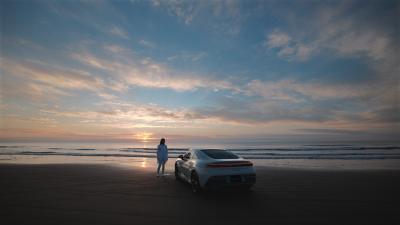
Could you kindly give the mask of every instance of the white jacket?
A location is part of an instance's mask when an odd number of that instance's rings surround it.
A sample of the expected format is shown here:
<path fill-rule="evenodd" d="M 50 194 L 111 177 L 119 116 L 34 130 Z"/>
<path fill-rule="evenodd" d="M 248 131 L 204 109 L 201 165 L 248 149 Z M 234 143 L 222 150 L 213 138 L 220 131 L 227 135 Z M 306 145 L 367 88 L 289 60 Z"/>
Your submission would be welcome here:
<path fill-rule="evenodd" d="M 163 144 L 165 145 L 158 145 L 157 152 L 157 159 L 158 163 L 165 162 L 168 160 L 168 150 L 167 145 Z"/>

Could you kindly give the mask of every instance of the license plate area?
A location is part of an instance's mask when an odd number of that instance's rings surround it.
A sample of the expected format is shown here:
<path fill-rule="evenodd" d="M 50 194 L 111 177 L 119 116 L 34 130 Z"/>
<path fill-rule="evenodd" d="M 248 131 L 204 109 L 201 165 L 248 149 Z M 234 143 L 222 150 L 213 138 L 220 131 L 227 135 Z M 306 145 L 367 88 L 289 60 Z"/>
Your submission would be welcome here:
<path fill-rule="evenodd" d="M 230 176 L 230 182 L 233 183 L 238 183 L 242 182 L 242 178 L 241 175 L 234 175 Z"/>

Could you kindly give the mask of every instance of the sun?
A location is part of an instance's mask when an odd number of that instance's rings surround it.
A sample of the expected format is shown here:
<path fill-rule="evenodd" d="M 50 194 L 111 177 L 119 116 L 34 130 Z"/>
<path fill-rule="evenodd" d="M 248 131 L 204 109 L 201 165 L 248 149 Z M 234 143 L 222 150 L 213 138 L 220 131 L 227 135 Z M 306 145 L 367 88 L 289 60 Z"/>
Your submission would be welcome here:
<path fill-rule="evenodd" d="M 135 136 L 135 138 L 141 141 L 142 142 L 147 142 L 152 139 L 153 139 L 153 133 L 147 132 L 139 132 L 141 133 L 136 133 Z"/>

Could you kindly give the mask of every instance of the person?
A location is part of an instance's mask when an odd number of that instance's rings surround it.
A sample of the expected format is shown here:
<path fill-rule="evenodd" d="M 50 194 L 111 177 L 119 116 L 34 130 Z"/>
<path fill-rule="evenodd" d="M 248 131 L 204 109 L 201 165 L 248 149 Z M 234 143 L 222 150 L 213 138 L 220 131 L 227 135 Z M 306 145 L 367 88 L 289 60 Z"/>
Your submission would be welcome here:
<path fill-rule="evenodd" d="M 168 149 L 166 144 L 165 143 L 165 138 L 162 138 L 160 141 L 160 143 L 157 148 L 157 163 L 158 161 L 157 176 L 161 175 L 160 174 L 160 167 L 162 167 L 162 175 L 164 175 L 165 165 L 165 164 L 168 160 Z"/>

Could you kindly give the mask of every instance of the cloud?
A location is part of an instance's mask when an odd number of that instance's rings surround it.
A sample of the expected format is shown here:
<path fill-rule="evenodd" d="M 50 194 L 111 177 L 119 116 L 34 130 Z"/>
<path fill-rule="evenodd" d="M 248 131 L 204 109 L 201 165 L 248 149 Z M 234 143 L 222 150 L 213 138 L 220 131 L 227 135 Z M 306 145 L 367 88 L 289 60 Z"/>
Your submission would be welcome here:
<path fill-rule="evenodd" d="M 393 119 L 388 120 L 387 115 L 370 113 L 356 110 L 352 111 L 347 108 L 343 109 L 334 105 L 328 105 L 314 102 L 300 103 L 292 103 L 288 104 L 284 102 L 267 101 L 263 99 L 255 99 L 251 101 L 247 101 L 239 98 L 235 99 L 228 99 L 226 98 L 221 100 L 214 106 L 198 108 L 194 109 L 194 111 L 206 118 L 221 122 L 223 124 L 233 124 L 239 126 L 246 126 L 254 128 L 255 125 L 258 130 L 265 126 L 275 126 L 276 131 L 283 130 L 287 133 L 288 131 L 298 127 L 300 128 L 311 127 L 318 129 L 324 126 L 330 129 L 361 130 L 377 130 L 381 129 L 385 130 L 399 126 L 400 124 L 397 117 L 392 117 L 395 115 L 392 110 L 388 110 Z"/>
<path fill-rule="evenodd" d="M 322 134 L 331 134 L 344 135 L 348 134 L 352 135 L 356 134 L 358 135 L 367 132 L 360 130 L 353 130 L 343 129 L 339 129 L 313 128 L 303 128 L 299 129 L 296 129 L 296 131 L 298 131 L 302 133 Z"/>
<path fill-rule="evenodd" d="M 5 75 L 2 79 L 0 91 L 0 99 L 6 100 L 13 100 L 18 99 L 22 100 L 35 101 L 50 100 L 54 101 L 61 97 L 70 96 L 74 95 L 70 93 L 55 87 L 44 84 L 29 82 L 24 82 L 18 79 L 13 79 Z"/>
<path fill-rule="evenodd" d="M 207 54 L 206 52 L 192 53 L 182 52 L 182 53 L 172 56 L 168 57 L 167 60 L 170 61 L 178 60 L 187 61 L 196 62 L 202 59 L 207 56 Z"/>
<path fill-rule="evenodd" d="M 299 102 L 307 100 L 338 99 L 354 98 L 363 96 L 369 92 L 362 87 L 359 87 L 347 85 L 341 85 L 325 84 L 314 82 L 299 82 L 294 80 L 288 79 L 283 80 L 275 81 L 266 82 L 268 81 L 253 80 L 248 83 L 248 88 L 246 92 L 249 95 L 256 95 L 264 97 L 265 99 L 283 101 L 295 102 Z"/>
<path fill-rule="evenodd" d="M 311 26 L 318 30 L 317 37 L 315 41 L 318 46 L 333 49 L 340 55 L 349 56 L 366 56 L 374 60 L 387 60 L 396 56 L 394 52 L 399 46 L 388 28 L 392 26 L 396 27 L 395 23 L 396 15 L 388 11 L 379 12 L 380 7 L 376 5 L 378 2 L 370 2 L 363 7 L 357 9 L 349 15 L 348 11 L 356 6 L 356 2 L 343 2 L 337 6 L 325 7 L 320 7 L 315 16 L 314 22 Z M 364 19 L 367 12 L 369 16 L 369 20 Z"/>
<path fill-rule="evenodd" d="M 85 71 L 64 68 L 35 60 L 25 61 L 19 61 L 3 57 L 2 62 L 1 69 L 8 73 L 3 77 L 5 82 L 4 87 L 7 91 L 2 91 L 4 96 L 12 95 L 15 96 L 26 95 L 37 98 L 44 98 L 53 99 L 59 96 L 72 96 L 74 90 L 82 90 L 92 92 L 96 94 L 100 97 L 104 97 L 109 99 L 111 95 L 106 92 L 108 86 L 103 79 L 97 76 L 94 76 Z M 16 94 L 14 88 L 19 86 L 22 88 L 17 88 L 16 91 L 22 89 L 20 94 Z"/>
<path fill-rule="evenodd" d="M 184 23 L 188 25 L 191 24 L 192 21 L 194 17 L 197 12 L 196 6 L 196 2 L 194 1 L 178 1 L 180 0 L 174 1 L 167 1 L 153 0 L 152 2 L 153 6 L 158 7 L 165 7 L 170 14 L 174 15 L 183 20 Z"/>
<path fill-rule="evenodd" d="M 105 60 L 100 59 L 91 55 L 91 54 L 83 52 L 79 52 L 81 53 L 72 53 L 71 56 L 74 59 L 81 62 L 81 63 L 100 69 L 107 70 L 114 69 L 119 66 L 117 65 L 109 62 Z"/>
<path fill-rule="evenodd" d="M 116 83 L 125 83 L 131 86 L 138 86 L 152 88 L 165 88 L 177 91 L 193 91 L 200 88 L 213 90 L 216 89 L 222 90 L 241 91 L 238 87 L 226 80 L 222 80 L 214 79 L 210 76 L 193 74 L 178 72 L 171 69 L 164 65 L 153 62 L 150 58 L 140 59 L 131 54 L 125 55 L 124 60 L 117 60 L 101 58 L 89 53 L 82 52 L 71 54 L 72 58 L 82 63 L 105 71 L 116 80 Z M 191 60 L 196 60 L 197 56 Z"/>
<path fill-rule="evenodd" d="M 143 39 L 138 42 L 138 43 L 143 46 L 149 48 L 155 48 L 156 46 L 157 45 L 153 42 L 146 40 Z"/>
<path fill-rule="evenodd" d="M 118 101 L 107 101 L 100 104 L 100 108 L 105 109 L 96 111 L 90 110 L 76 110 L 72 111 L 70 110 L 50 109 L 42 110 L 41 112 L 48 117 L 54 117 L 58 119 L 67 118 L 75 119 L 75 122 L 82 122 L 86 124 L 91 124 L 96 126 L 100 126 L 120 128 L 149 127 L 171 127 L 180 126 L 182 127 L 193 126 L 196 120 L 207 119 L 199 114 L 183 108 L 175 108 L 171 109 L 152 104 L 137 104 Z"/>
<path fill-rule="evenodd" d="M 216 32 L 221 33 L 221 32 L 232 35 L 237 35 L 240 31 L 243 24 L 247 16 L 241 13 L 241 1 L 233 0 L 207 1 L 187 1 L 181 0 L 167 1 L 153 0 L 152 4 L 154 7 L 164 9 L 171 15 L 175 16 L 187 26 L 191 25 L 195 23 L 203 24 L 214 29 Z"/>
<path fill-rule="evenodd" d="M 129 39 L 129 33 L 122 26 L 130 23 L 117 7 L 110 1 L 80 1 L 73 4 L 65 4 L 65 2 L 53 1 L 47 1 L 40 4 L 48 8 L 48 12 L 52 13 L 59 17 L 78 23 L 90 29 L 86 30 L 90 32 L 93 30 L 120 38 L 125 39 Z M 73 35 L 80 35 L 80 33 L 76 33 Z"/>
<path fill-rule="evenodd" d="M 379 122 L 383 122 L 400 125 L 400 105 L 391 105 L 393 106 L 389 106 L 383 107 L 379 109 L 373 110 L 371 113 L 371 119 Z"/>
<path fill-rule="evenodd" d="M 92 76 L 86 72 L 82 71 L 62 68 L 58 68 L 49 64 L 41 62 L 36 61 L 26 62 L 19 62 L 8 59 L 3 59 L 2 68 L 11 73 L 17 76 L 21 76 L 25 78 L 30 79 L 42 84 L 50 85 L 54 87 L 66 89 L 74 89 L 89 90 L 93 91 L 104 87 L 104 83 L 102 79 Z"/>
<path fill-rule="evenodd" d="M 277 50 L 278 56 L 284 59 L 304 61 L 320 53 L 327 53 L 337 57 L 343 57 L 364 58 L 384 64 L 389 63 L 392 68 L 400 46 L 397 41 L 395 27 L 397 27 L 396 21 L 398 12 L 394 10 L 396 4 L 393 2 L 383 5 L 377 2 L 371 1 L 364 3 L 357 1 L 339 1 L 338 4 L 311 4 L 308 12 L 305 16 L 303 11 L 290 11 L 285 7 L 277 10 L 281 19 L 285 19 L 287 24 L 269 32 L 263 45 L 270 50 Z"/>
<path fill-rule="evenodd" d="M 265 46 L 269 48 L 274 48 L 287 46 L 291 40 L 291 36 L 290 38 L 286 33 L 278 32 L 280 31 L 276 31 L 271 33 L 267 36 L 267 42 L 266 40 Z"/>
<path fill-rule="evenodd" d="M 240 125 L 264 125 L 273 122 L 290 121 L 294 123 L 299 122 L 316 123 L 332 121 L 336 118 L 333 110 L 309 106 L 294 106 L 290 107 L 280 104 L 272 102 L 258 101 L 247 102 L 240 100 L 242 101 L 230 102 L 223 102 L 217 107 L 207 107 L 196 110 L 206 117 L 214 118 L 227 123 L 232 123 Z"/>
<path fill-rule="evenodd" d="M 195 111 L 206 117 L 216 119 L 228 123 L 232 123 L 244 125 L 269 124 L 275 122 L 282 122 L 313 124 L 318 127 L 318 123 L 323 123 L 335 128 L 344 127 L 347 129 L 382 129 L 382 127 L 398 126 L 400 122 L 398 117 L 399 107 L 398 99 L 391 103 L 392 107 L 387 107 L 389 103 L 383 103 L 382 99 L 377 98 L 377 96 L 392 96 L 397 95 L 392 92 L 382 94 L 383 88 L 378 84 L 361 84 L 357 85 L 337 84 L 331 84 L 314 81 L 303 82 L 290 79 L 284 79 L 284 80 L 272 81 L 250 80 L 247 85 L 241 87 L 243 95 L 220 97 L 214 105 L 202 108 L 196 108 Z"/>
<path fill-rule="evenodd" d="M 125 39 L 129 39 L 129 36 L 127 32 L 120 27 L 115 25 L 114 25 L 109 29 L 109 33 L 110 33 L 118 37 Z"/>
<path fill-rule="evenodd" d="M 305 45 L 305 44 L 295 40 L 286 33 L 279 31 L 275 30 L 267 35 L 267 39 L 264 44 L 267 49 L 272 50 L 277 49 L 278 51 L 277 55 L 281 58 L 291 61 L 291 60 L 302 61 L 307 61 L 313 52 L 313 47 Z"/>
<path fill-rule="evenodd" d="M 155 88 L 165 88 L 172 89 L 176 91 L 192 91 L 196 90 L 200 88 L 204 89 L 208 89 L 215 90 L 213 89 L 230 90 L 235 91 L 239 89 L 228 81 L 220 80 L 188 74 L 183 74 L 176 72 L 171 71 L 167 68 L 158 64 L 151 63 L 147 65 L 143 68 L 137 70 L 133 69 L 128 72 L 124 78 L 129 84 L 137 86 Z"/>
<path fill-rule="evenodd" d="M 337 4 L 315 4 L 312 11 L 307 16 L 293 15 L 287 19 L 289 25 L 282 31 L 291 37 L 297 36 L 297 43 L 308 43 L 305 47 L 310 49 L 299 48 L 291 50 L 285 47 L 294 48 L 291 44 L 281 48 L 280 57 L 284 58 L 295 54 L 300 57 L 307 58 L 319 55 L 327 59 L 354 59 L 370 72 L 373 77 L 365 76 L 364 83 L 358 84 L 346 85 L 347 78 L 341 80 L 347 90 L 340 88 L 336 91 L 337 95 L 352 95 L 349 91 L 354 93 L 353 100 L 357 100 L 358 107 L 362 107 L 364 112 L 370 112 L 374 120 L 382 122 L 383 118 L 378 119 L 381 115 L 393 118 L 392 114 L 397 111 L 400 106 L 399 95 L 399 82 L 398 75 L 400 71 L 398 60 L 399 46 L 396 19 L 399 13 L 395 10 L 399 3 L 389 2 L 385 5 L 372 1 L 363 3 L 355 1 L 342 1 Z M 309 88 L 308 90 L 319 90 L 318 92 L 334 93 L 330 87 Z M 386 109 L 392 113 L 387 114 L 379 109 Z M 350 71 L 348 77 L 353 76 Z M 289 15 L 282 12 L 281 15 Z M 351 106 L 347 110 L 351 111 Z M 308 26 L 299 26 L 304 24 Z"/>
<path fill-rule="evenodd" d="M 390 47 L 390 42 L 389 38 L 384 36 L 378 35 L 373 31 L 366 32 L 364 31 L 357 31 L 355 32 L 350 32 L 342 35 L 335 40 L 331 46 L 340 54 L 345 55 L 355 55 L 364 53 L 371 58 L 375 60 L 383 59 L 387 56 L 387 52 L 389 45 Z"/>
<path fill-rule="evenodd" d="M 300 60 L 300 61 L 304 61 L 308 59 L 310 56 L 313 50 L 311 47 L 301 44 L 299 44 L 295 47 L 297 47 L 296 58 Z"/>
<path fill-rule="evenodd" d="M 196 46 L 174 45 L 181 49 L 171 48 L 152 42 L 158 38 L 140 34 L 148 28 L 136 29 L 134 33 L 147 39 L 134 39 L 140 51 L 136 52 L 130 47 L 129 20 L 123 20 L 124 15 L 132 19 L 132 4 L 125 8 L 118 4 L 83 2 L 78 4 L 47 3 L 57 5 L 57 15 L 45 13 L 45 19 L 58 18 L 59 22 L 66 18 L 75 26 L 68 30 L 67 36 L 60 33 L 60 39 L 38 39 L 47 41 L 41 46 L 26 38 L 13 37 L 15 32 L 5 34 L 12 44 L 5 46 L 4 54 L 16 55 L 20 60 L 1 58 L 1 99 L 27 108 L 7 111 L 10 115 L 15 112 L 18 116 L 2 117 L 15 135 L 34 133 L 34 129 L 17 130 L 16 127 L 37 127 L 38 134 L 51 136 L 54 130 L 42 130 L 42 124 L 50 125 L 54 121 L 65 130 L 57 134 L 106 137 L 98 132 L 132 135 L 140 131 L 199 134 L 208 135 L 231 133 L 265 134 L 269 132 L 322 133 L 326 134 L 375 129 L 399 128 L 398 44 L 397 31 L 389 31 L 395 20 L 380 20 L 388 17 L 386 11 L 376 11 L 370 4 L 384 8 L 386 4 L 365 2 L 354 5 L 350 2 L 328 4 L 315 2 L 297 10 L 284 6 L 285 13 L 279 12 L 271 16 L 265 9 L 277 10 L 275 3 L 234 1 L 179 1 L 154 1 L 151 13 L 167 13 L 179 21 L 170 29 L 185 32 L 194 29 L 202 40 L 197 47 L 208 46 L 217 47 L 208 55 L 208 49 L 199 50 Z M 265 50 L 286 61 L 299 61 L 316 60 L 304 64 L 280 62 L 272 65 L 255 55 L 255 42 L 261 43 Z M 135 101 L 147 101 L 165 93 L 179 98 L 164 101 L 162 105 L 121 102 L 121 98 Z M 363 83 L 349 82 L 354 67 L 357 72 L 360 66 L 369 74 L 362 79 Z M 337 65 L 341 73 L 323 67 L 327 61 L 337 63 L 345 62 L 345 66 Z M 91 99 L 92 95 L 99 98 L 86 105 L 74 99 L 80 98 Z M 242 28 L 246 30 L 246 35 L 226 38 L 225 34 L 239 34 Z M 200 65 L 206 66 L 201 71 L 211 71 L 210 74 L 194 71 Z M 297 69 L 299 73 L 292 76 L 285 73 Z M 290 15 L 294 20 L 285 22 L 281 19 Z M 267 33 L 261 33 L 272 25 L 278 25 Z M 21 18 L 25 25 L 31 25 L 29 19 Z M 169 104 L 186 106 L 184 107 L 165 107 Z M 335 76 L 335 83 L 325 78 Z M 315 74 L 322 70 L 332 74 Z M 39 60 L 21 59 L 33 56 Z M 167 57 L 167 62 L 155 61 Z M 197 96 L 187 105 L 192 95 Z M 42 101 L 50 99 L 58 100 L 53 102 Z M 21 117 L 32 112 L 31 117 Z M 91 38 L 103 34 L 103 38 Z M 54 52 L 54 44 L 60 47 Z M 51 108 L 57 103 L 60 108 Z M 287 70 L 286 65 L 295 66 Z M 312 75 L 306 73 L 313 68 Z M 222 90 L 216 94 L 212 90 Z M 72 27 L 66 22 L 65 27 Z M 246 22 L 249 17 L 254 20 Z M 202 62 L 205 57 L 210 60 Z"/>
<path fill-rule="evenodd" d="M 281 48 L 277 54 L 280 58 L 286 58 L 296 54 L 295 51 L 296 50 L 292 47 L 286 46 L 282 48 Z"/>
<path fill-rule="evenodd" d="M 289 79 L 274 81 L 251 80 L 245 85 L 234 84 L 226 80 L 219 80 L 196 75 L 184 74 L 174 72 L 164 65 L 158 64 L 149 59 L 144 62 L 130 57 L 124 61 L 99 58 L 89 53 L 73 54 L 72 58 L 78 60 L 84 64 L 108 72 L 111 79 L 107 82 L 86 72 L 75 70 L 65 70 L 46 65 L 43 69 L 39 63 L 14 63 L 7 61 L 6 67 L 8 71 L 23 77 L 30 77 L 34 82 L 27 86 L 32 90 L 43 95 L 50 92 L 62 97 L 70 94 L 69 90 L 86 90 L 95 93 L 100 97 L 108 101 L 117 101 L 118 97 L 105 91 L 109 89 L 119 92 L 133 86 L 138 86 L 150 88 L 166 88 L 181 92 L 195 90 L 199 88 L 212 90 L 216 89 L 227 90 L 240 94 L 232 98 L 242 99 L 245 95 L 253 99 L 249 101 L 223 101 L 219 107 L 206 107 L 202 109 L 184 110 L 168 110 L 158 107 L 148 106 L 144 107 L 135 105 L 102 112 L 60 112 L 59 115 L 78 118 L 82 120 L 100 122 L 95 118 L 100 118 L 102 123 L 116 123 L 120 119 L 125 119 L 124 127 L 131 126 L 129 118 L 136 119 L 136 123 L 143 127 L 145 123 L 153 126 L 163 126 L 174 121 L 185 123 L 191 120 L 205 121 L 210 120 L 219 121 L 223 123 L 250 124 L 259 123 L 263 124 L 275 121 L 306 121 L 310 122 L 343 120 L 355 121 L 355 117 L 363 118 L 378 123 L 384 122 L 378 116 L 386 117 L 384 113 L 367 114 L 363 116 L 359 113 L 350 114 L 346 115 L 337 108 L 327 108 L 324 101 L 339 100 L 348 101 L 352 99 L 359 104 L 361 99 L 368 99 L 378 94 L 365 86 L 335 85 L 316 82 L 301 82 Z M 114 85 L 109 81 L 115 81 Z"/>
<path fill-rule="evenodd" d="M 100 70 L 102 74 L 107 74 L 107 78 L 100 78 L 82 70 L 73 70 L 62 68 L 37 61 L 17 62 L 6 60 L 5 68 L 18 76 L 34 81 L 30 86 L 38 94 L 42 89 L 43 96 L 50 92 L 54 93 L 59 96 L 68 96 L 71 90 L 84 90 L 92 92 L 108 102 L 115 102 L 119 100 L 117 96 L 110 94 L 107 90 L 122 92 L 131 87 L 137 86 L 151 88 L 164 88 L 182 92 L 200 89 L 211 90 L 218 89 L 233 92 L 233 101 L 225 100 L 221 103 L 216 102 L 216 106 L 191 109 L 167 109 L 160 107 L 136 105 L 112 107 L 106 106 L 107 111 L 61 111 L 56 115 L 75 118 L 83 123 L 96 124 L 104 124 L 115 127 L 166 127 L 170 124 L 190 126 L 190 121 L 205 124 L 208 120 L 215 123 L 244 125 L 267 124 L 278 121 L 306 122 L 310 123 L 327 122 L 336 123 L 344 121 L 354 125 L 355 121 L 373 121 L 373 123 L 388 123 L 383 120 L 393 110 L 371 112 L 377 109 L 375 105 L 371 105 L 370 98 L 381 95 L 377 91 L 382 89 L 365 86 L 330 84 L 313 81 L 301 82 L 297 80 L 289 79 L 274 81 L 266 81 L 255 79 L 243 84 L 235 84 L 228 80 L 222 80 L 198 74 L 187 74 L 175 71 L 165 65 L 156 63 L 149 58 L 141 59 L 119 46 L 121 53 L 117 58 L 104 56 L 96 56 L 87 51 L 72 53 L 71 58 L 80 62 L 84 65 Z M 344 104 L 350 101 L 354 101 L 355 108 L 346 106 L 342 107 L 332 106 L 327 106 L 326 101 L 339 100 Z M 358 108 L 366 105 L 372 110 L 369 114 L 361 114 L 367 110 Z M 250 97 L 245 101 L 239 99 Z M 364 98 L 366 102 L 360 106 Z"/>
<path fill-rule="evenodd" d="M 18 44 L 26 47 L 31 48 L 35 50 L 43 50 L 43 47 L 34 42 L 31 41 L 23 38 L 17 38 L 16 41 Z"/>
<path fill-rule="evenodd" d="M 270 49 L 275 49 L 279 51 L 278 56 L 288 60 L 297 60 L 304 61 L 319 53 L 324 53 L 333 54 L 337 57 L 364 57 L 381 63 L 390 61 L 392 64 L 400 47 L 396 39 L 396 31 L 392 30 L 397 26 L 396 21 L 398 12 L 390 8 L 389 4 L 385 6 L 377 2 L 372 1 L 362 4 L 358 1 L 339 1 L 338 4 L 310 4 L 310 10 L 307 15 L 303 15 L 303 11 L 292 11 L 289 13 L 286 7 L 282 10 L 278 14 L 287 21 L 287 26 L 281 27 L 268 33 L 264 46 Z"/>
<path fill-rule="evenodd" d="M 127 52 L 131 51 L 121 46 L 114 44 L 107 44 L 103 46 L 105 50 L 106 50 L 112 53 L 118 54 L 119 53 L 123 53 L 127 51 L 129 51 Z"/>

